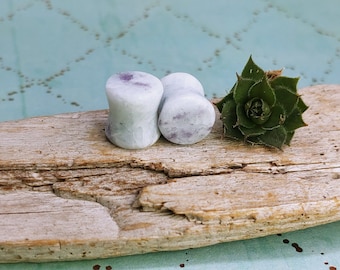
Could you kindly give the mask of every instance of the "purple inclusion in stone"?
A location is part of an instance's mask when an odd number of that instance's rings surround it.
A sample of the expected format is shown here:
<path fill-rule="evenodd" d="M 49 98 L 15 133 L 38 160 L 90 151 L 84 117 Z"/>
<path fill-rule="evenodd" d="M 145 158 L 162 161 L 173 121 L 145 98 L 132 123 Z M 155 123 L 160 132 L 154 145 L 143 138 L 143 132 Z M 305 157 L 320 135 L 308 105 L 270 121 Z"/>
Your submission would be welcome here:
<path fill-rule="evenodd" d="M 144 87 L 149 87 L 149 84 L 140 82 L 136 82 L 133 84 L 139 86 Z"/>
<path fill-rule="evenodd" d="M 130 73 L 126 72 L 127 73 L 119 73 L 119 78 L 121 81 L 128 82 L 133 79 L 134 75 Z M 151 85 L 147 84 L 149 83 L 137 82 L 132 83 L 137 86 L 145 87 L 149 87 Z"/>
<path fill-rule="evenodd" d="M 120 73 L 119 75 L 119 79 L 123 81 L 129 81 L 133 78 L 133 74 L 129 73 Z"/>

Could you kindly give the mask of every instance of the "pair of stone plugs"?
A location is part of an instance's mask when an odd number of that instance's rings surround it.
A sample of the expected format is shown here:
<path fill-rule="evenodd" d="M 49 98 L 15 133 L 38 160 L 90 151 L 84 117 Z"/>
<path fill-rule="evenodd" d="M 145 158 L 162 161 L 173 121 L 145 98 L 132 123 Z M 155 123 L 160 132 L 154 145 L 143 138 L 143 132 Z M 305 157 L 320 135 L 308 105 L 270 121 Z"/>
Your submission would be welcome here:
<path fill-rule="evenodd" d="M 109 105 L 109 113 L 108 122 L 105 131 L 107 138 L 114 144 L 122 148 L 129 149 L 141 149 L 152 145 L 159 139 L 161 134 L 168 140 L 173 143 L 180 144 L 193 144 L 200 141 L 210 133 L 215 121 L 215 111 L 212 103 L 205 98 L 203 88 L 200 82 L 193 76 L 187 73 L 172 73 L 160 79 L 148 73 L 136 71 L 113 74 L 108 80 L 106 84 L 106 93 Z"/>

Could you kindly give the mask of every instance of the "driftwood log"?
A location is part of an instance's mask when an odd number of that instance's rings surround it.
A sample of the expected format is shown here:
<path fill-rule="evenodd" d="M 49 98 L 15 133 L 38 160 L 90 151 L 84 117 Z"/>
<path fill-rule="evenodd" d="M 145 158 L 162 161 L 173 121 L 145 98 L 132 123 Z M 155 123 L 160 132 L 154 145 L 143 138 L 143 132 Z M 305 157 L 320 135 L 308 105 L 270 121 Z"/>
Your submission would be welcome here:
<path fill-rule="evenodd" d="M 259 146 L 253 146 L 223 138 L 221 122 L 218 117 L 213 130 L 209 137 L 197 144 L 188 146 L 175 145 L 161 139 L 153 146 L 144 150 L 133 151 L 117 148 L 106 140 L 104 131 L 108 110 L 64 114 L 0 123 L 0 262 L 71 260 L 109 257 L 158 251 L 183 249 L 211 245 L 217 243 L 257 237 L 301 229 L 340 220 L 340 106 L 340 85 L 321 85 L 301 89 L 300 93 L 310 108 L 303 114 L 308 127 L 298 129 L 290 147 L 286 147 L 281 151 Z"/>

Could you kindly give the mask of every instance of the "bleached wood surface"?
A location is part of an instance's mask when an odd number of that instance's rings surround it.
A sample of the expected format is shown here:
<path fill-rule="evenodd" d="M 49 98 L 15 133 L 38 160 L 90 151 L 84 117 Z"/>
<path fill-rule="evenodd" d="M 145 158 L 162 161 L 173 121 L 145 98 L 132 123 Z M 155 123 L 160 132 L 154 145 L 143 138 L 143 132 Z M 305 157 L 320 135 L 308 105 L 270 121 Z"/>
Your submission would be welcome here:
<path fill-rule="evenodd" d="M 99 258 L 166 250 L 184 249 L 296 230 L 340 220 L 340 157 L 339 152 L 340 124 L 340 85 L 320 85 L 299 90 L 309 107 L 303 117 L 310 126 L 298 129 L 290 146 L 281 151 L 258 146 L 252 146 L 222 138 L 222 123 L 218 119 L 213 130 L 208 138 L 195 145 L 187 146 L 174 145 L 162 139 L 151 147 L 143 150 L 126 150 L 115 147 L 106 140 L 104 130 L 107 114 L 106 110 L 41 117 L 0 123 L 0 262 L 69 260 Z"/>

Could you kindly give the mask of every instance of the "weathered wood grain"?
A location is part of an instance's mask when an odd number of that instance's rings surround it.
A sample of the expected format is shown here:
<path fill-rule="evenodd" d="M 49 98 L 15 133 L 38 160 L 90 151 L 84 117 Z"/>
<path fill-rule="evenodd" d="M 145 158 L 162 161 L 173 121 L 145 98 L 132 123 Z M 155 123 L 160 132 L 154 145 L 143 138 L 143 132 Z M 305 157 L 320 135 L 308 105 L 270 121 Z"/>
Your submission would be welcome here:
<path fill-rule="evenodd" d="M 126 150 L 115 147 L 106 140 L 104 130 L 107 114 L 107 110 L 66 114 L 0 123 L 0 262 L 68 260 L 117 256 L 165 250 L 184 249 L 296 230 L 340 220 L 340 157 L 339 153 L 340 121 L 340 85 L 321 85 L 306 88 L 299 91 L 310 108 L 303 114 L 308 126 L 298 130 L 291 144 L 282 151 L 256 146 L 252 146 L 222 138 L 222 123 L 218 119 L 210 136 L 198 144 L 187 146 L 175 145 L 161 139 L 152 147 L 142 150 Z"/>

